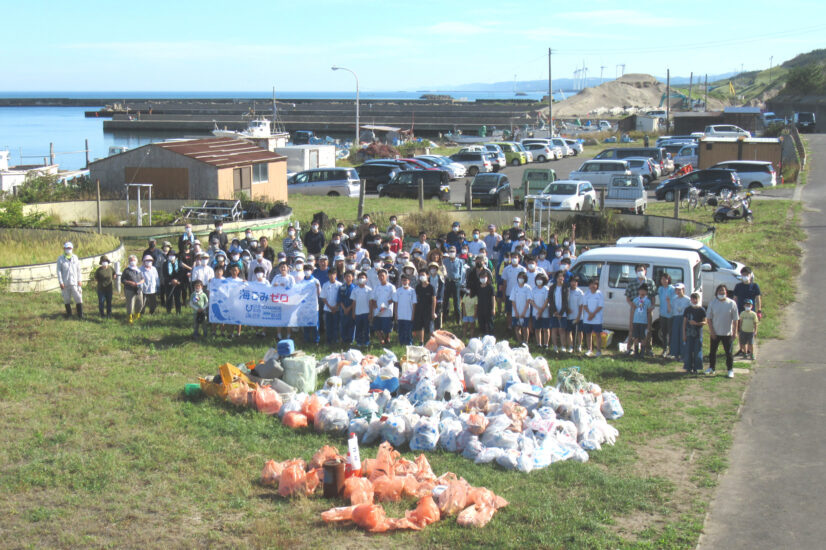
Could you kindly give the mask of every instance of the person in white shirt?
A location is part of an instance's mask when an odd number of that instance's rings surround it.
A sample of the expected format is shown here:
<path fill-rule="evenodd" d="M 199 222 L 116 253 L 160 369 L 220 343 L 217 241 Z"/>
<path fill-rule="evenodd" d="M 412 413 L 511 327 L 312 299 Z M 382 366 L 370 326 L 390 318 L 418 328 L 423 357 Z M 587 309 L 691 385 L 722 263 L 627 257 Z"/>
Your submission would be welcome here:
<path fill-rule="evenodd" d="M 599 280 L 595 277 L 589 282 L 589 292 L 585 293 L 582 302 L 583 333 L 588 346 L 587 356 L 591 356 L 593 352 L 594 341 L 596 341 L 596 356 L 601 355 L 603 313 L 604 305 L 604 297 L 599 288 Z"/>
<path fill-rule="evenodd" d="M 707 319 L 710 336 L 709 368 L 704 372 L 709 375 L 714 374 L 716 365 L 716 356 L 719 344 L 722 343 L 726 358 L 727 378 L 734 378 L 733 366 L 732 339 L 736 332 L 739 315 L 736 302 L 728 298 L 726 285 L 721 284 L 715 289 L 716 298 L 711 299 L 707 308 Z"/>
<path fill-rule="evenodd" d="M 140 269 L 144 279 L 143 288 L 143 293 L 144 299 L 141 311 L 142 314 L 149 306 L 149 314 L 153 314 L 157 306 L 157 293 L 160 287 L 160 280 L 158 272 L 153 264 L 154 260 L 152 256 L 148 254 L 143 257 L 143 265 Z"/>
<path fill-rule="evenodd" d="M 251 261 L 248 267 L 248 281 L 257 281 L 257 277 L 255 274 L 256 268 L 260 266 L 264 269 L 264 278 L 268 280 L 272 273 L 272 263 L 263 256 L 263 251 L 258 251 L 255 256 Z"/>
<path fill-rule="evenodd" d="M 561 248 L 556 248 L 554 251 L 554 256 L 551 262 L 551 267 L 550 272 L 555 273 L 561 269 L 560 263 L 562 259 L 563 253 Z"/>
<path fill-rule="evenodd" d="M 251 282 L 256 282 L 261 284 L 270 285 L 269 281 L 267 281 L 266 277 L 265 266 L 257 266 L 252 274 Z"/>
<path fill-rule="evenodd" d="M 360 264 L 363 262 L 364 258 L 369 258 L 367 251 L 362 247 L 362 243 L 358 241 L 355 241 L 353 250 L 355 253 L 355 258 L 357 263 Z"/>
<path fill-rule="evenodd" d="M 528 278 L 527 282 L 528 286 L 535 287 L 534 282 L 536 277 L 540 274 L 545 275 L 547 281 L 548 274 L 538 267 L 536 262 L 534 258 L 528 256 L 527 261 L 527 271 L 526 271 Z"/>
<path fill-rule="evenodd" d="M 209 257 L 207 253 L 201 252 L 196 258 L 195 264 L 190 275 L 191 283 L 194 283 L 196 280 L 201 281 L 203 287 L 203 291 L 208 294 L 209 283 L 214 277 L 214 270 L 208 265 L 209 261 Z"/>
<path fill-rule="evenodd" d="M 529 324 L 530 306 L 532 295 L 532 289 L 527 284 L 527 274 L 524 272 L 520 272 L 517 277 L 517 286 L 511 291 L 511 296 L 513 312 L 512 325 L 515 331 L 517 341 L 521 344 L 527 344 L 529 339 Z"/>
<path fill-rule="evenodd" d="M 534 283 L 531 295 L 531 305 L 533 316 L 533 331 L 535 335 L 536 342 L 540 349 L 547 349 L 549 340 L 549 326 L 550 319 L 548 309 L 548 296 L 547 277 L 544 273 L 538 273 L 535 277 Z"/>
<path fill-rule="evenodd" d="M 478 229 L 474 229 L 472 233 L 472 239 L 467 246 L 468 246 L 468 251 L 471 257 L 477 256 L 482 249 L 487 249 L 485 241 L 480 239 L 480 232 Z"/>
<path fill-rule="evenodd" d="M 281 262 L 278 267 L 271 280 L 272 287 L 282 287 L 285 289 L 290 289 L 295 283 L 295 278 L 290 273 L 290 268 L 286 262 Z"/>
<path fill-rule="evenodd" d="M 414 288 L 410 286 L 410 276 L 406 274 L 401 276 L 401 287 L 397 289 L 393 297 L 395 304 L 394 317 L 398 325 L 399 345 L 412 345 L 412 327 L 414 307 L 417 302 L 417 298 Z"/>
<path fill-rule="evenodd" d="M 546 274 L 554 272 L 551 270 L 552 264 L 547 258 L 547 253 L 543 250 L 537 255 L 537 269 L 542 269 Z"/>
<path fill-rule="evenodd" d="M 509 255 L 509 264 L 502 270 L 502 277 L 504 285 L 503 295 L 506 299 L 505 309 L 508 317 L 508 321 L 510 324 L 515 317 L 513 314 L 512 297 L 513 292 L 517 287 L 517 278 L 520 273 L 526 273 L 526 268 L 519 263 L 521 258 L 519 252 L 514 252 Z"/>
<path fill-rule="evenodd" d="M 499 265 L 500 263 L 497 256 L 494 252 L 502 239 L 502 236 L 496 232 L 496 227 L 493 223 L 488 226 L 488 234 L 484 236 L 483 240 L 489 255 L 494 262 L 494 273 L 498 273 Z"/>
<path fill-rule="evenodd" d="M 308 263 L 306 263 L 304 267 L 303 276 L 303 281 L 307 284 L 315 285 L 315 294 L 319 299 L 320 304 L 320 296 L 322 287 L 320 282 L 317 278 L 313 276 L 313 266 Z M 318 344 L 320 340 L 318 320 L 315 325 L 304 327 L 304 342 Z"/>
<path fill-rule="evenodd" d="M 369 346 L 369 327 L 372 316 L 370 305 L 370 300 L 372 292 L 372 288 L 367 285 L 367 275 L 362 272 L 358 274 L 356 287 L 351 294 L 351 298 L 355 304 L 354 312 L 356 329 L 355 338 L 357 345 L 364 347 Z"/>
<path fill-rule="evenodd" d="M 420 250 L 423 258 L 427 257 L 430 251 L 431 247 L 427 241 L 427 237 L 426 232 L 422 231 L 419 235 L 419 240 L 411 245 L 411 250 Z"/>
<path fill-rule="evenodd" d="M 582 352 L 582 324 L 581 317 L 582 305 L 585 293 L 579 286 L 579 277 L 575 275 L 569 280 L 568 311 L 568 352 L 573 353 L 574 347 L 577 347 L 578 352 Z"/>
<path fill-rule="evenodd" d="M 393 297 L 396 290 L 394 286 L 387 281 L 387 272 L 384 268 L 377 270 L 379 284 L 372 289 L 371 302 L 370 306 L 373 313 L 373 330 L 380 345 L 390 346 L 389 337 L 392 330 L 393 316 L 394 318 Z"/>
<path fill-rule="evenodd" d="M 72 313 L 71 308 L 72 299 L 75 302 L 78 318 L 83 318 L 82 295 L 82 277 L 80 261 L 78 257 L 73 254 L 73 244 L 67 241 L 64 245 L 64 254 L 57 258 L 57 275 L 66 311 L 66 318 L 70 318 Z"/>
<path fill-rule="evenodd" d="M 337 272 L 331 269 L 328 274 L 329 281 L 322 286 L 321 293 L 321 301 L 324 305 L 325 321 L 327 340 L 328 345 L 333 345 L 337 344 L 340 338 L 339 324 L 340 320 L 338 298 L 341 282 L 337 281 Z"/>

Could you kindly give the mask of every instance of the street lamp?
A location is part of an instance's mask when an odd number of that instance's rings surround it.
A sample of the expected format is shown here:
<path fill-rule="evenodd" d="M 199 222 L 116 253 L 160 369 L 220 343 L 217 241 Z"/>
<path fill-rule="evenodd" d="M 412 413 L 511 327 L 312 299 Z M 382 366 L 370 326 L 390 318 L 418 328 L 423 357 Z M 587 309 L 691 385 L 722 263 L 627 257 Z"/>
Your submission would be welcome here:
<path fill-rule="evenodd" d="M 358 149 L 360 141 L 360 134 L 359 111 L 359 88 L 358 77 L 356 73 L 350 69 L 343 67 L 335 66 L 330 67 L 333 71 L 342 70 L 349 72 L 353 75 L 356 81 L 356 112 L 355 133 L 355 137 L 354 146 Z"/>

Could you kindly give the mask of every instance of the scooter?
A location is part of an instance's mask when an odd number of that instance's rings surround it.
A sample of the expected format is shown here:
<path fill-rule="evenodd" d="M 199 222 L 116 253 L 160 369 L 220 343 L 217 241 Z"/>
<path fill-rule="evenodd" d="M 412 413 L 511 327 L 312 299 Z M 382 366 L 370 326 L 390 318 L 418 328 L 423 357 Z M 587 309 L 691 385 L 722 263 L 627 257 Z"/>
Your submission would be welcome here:
<path fill-rule="evenodd" d="M 746 193 L 744 197 L 736 196 L 721 200 L 720 205 L 715 211 L 713 215 L 713 220 L 718 223 L 725 222 L 730 220 L 743 219 L 748 223 L 753 223 L 753 213 L 750 208 L 751 193 Z"/>

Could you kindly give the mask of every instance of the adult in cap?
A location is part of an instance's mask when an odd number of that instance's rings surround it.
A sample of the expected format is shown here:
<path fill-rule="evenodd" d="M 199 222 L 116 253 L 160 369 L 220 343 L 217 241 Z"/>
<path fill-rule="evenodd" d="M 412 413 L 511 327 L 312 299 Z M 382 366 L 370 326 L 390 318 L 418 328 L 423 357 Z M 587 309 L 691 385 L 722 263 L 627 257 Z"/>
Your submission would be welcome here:
<path fill-rule="evenodd" d="M 142 271 L 138 265 L 138 261 L 136 255 L 129 255 L 127 265 L 121 274 L 121 282 L 123 286 L 126 303 L 126 308 L 129 324 L 140 318 L 140 313 L 143 306 L 143 297 L 142 293 L 144 280 Z"/>
<path fill-rule="evenodd" d="M 148 248 L 142 253 L 141 257 L 148 255 L 152 256 L 153 262 L 156 267 L 162 265 L 165 259 L 165 252 L 157 247 L 157 242 L 155 238 L 150 238 L 148 241 Z"/>
<path fill-rule="evenodd" d="M 219 242 L 219 247 L 223 250 L 227 250 L 228 239 L 227 235 L 223 231 L 223 221 L 219 220 L 214 223 L 215 229 L 209 234 L 208 239 L 210 243 L 216 238 Z"/>
<path fill-rule="evenodd" d="M 157 268 L 153 265 L 154 261 L 152 256 L 148 254 L 143 257 L 143 265 L 140 269 L 144 280 L 143 285 L 143 305 L 141 312 L 142 314 L 148 306 L 149 314 L 154 314 L 157 304 L 157 295 L 160 290 L 160 276 Z"/>
<path fill-rule="evenodd" d="M 512 227 L 508 229 L 508 235 L 511 241 L 515 241 L 519 239 L 520 234 L 523 233 L 521 226 L 522 221 L 520 217 L 515 216 L 512 221 Z"/>
<path fill-rule="evenodd" d="M 80 260 L 73 252 L 73 244 L 67 241 L 62 248 L 64 252 L 57 260 L 57 272 L 58 282 L 60 286 L 65 307 L 67 319 L 71 317 L 72 313 L 71 305 L 73 300 L 76 306 L 77 318 L 83 318 L 82 291 L 82 275 L 81 271 Z"/>
<path fill-rule="evenodd" d="M 449 249 L 450 246 L 460 247 L 464 240 L 460 234 L 460 224 L 458 221 L 454 221 L 452 225 L 451 231 L 446 235 L 445 242 Z"/>

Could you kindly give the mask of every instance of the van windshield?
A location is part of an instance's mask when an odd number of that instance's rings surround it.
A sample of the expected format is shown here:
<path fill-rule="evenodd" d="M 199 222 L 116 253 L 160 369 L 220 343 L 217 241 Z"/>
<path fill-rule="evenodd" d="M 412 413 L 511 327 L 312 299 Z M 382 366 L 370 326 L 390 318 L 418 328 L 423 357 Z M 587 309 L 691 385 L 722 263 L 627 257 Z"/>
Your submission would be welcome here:
<path fill-rule="evenodd" d="M 698 251 L 703 258 L 709 260 L 716 268 L 732 269 L 736 269 L 736 264 L 723 258 L 720 254 L 705 245 Z"/>
<path fill-rule="evenodd" d="M 801 122 L 812 122 L 814 118 L 813 113 L 809 113 L 807 112 L 803 113 L 803 112 L 798 114 L 798 120 Z"/>

